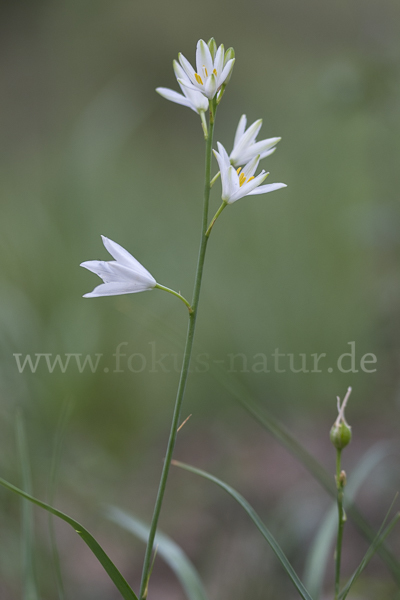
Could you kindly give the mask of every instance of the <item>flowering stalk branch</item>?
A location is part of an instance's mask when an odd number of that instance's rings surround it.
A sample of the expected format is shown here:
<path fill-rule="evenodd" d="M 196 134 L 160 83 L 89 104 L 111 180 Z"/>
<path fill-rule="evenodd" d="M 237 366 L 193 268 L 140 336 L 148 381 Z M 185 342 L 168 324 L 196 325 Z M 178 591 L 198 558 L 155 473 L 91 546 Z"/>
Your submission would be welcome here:
<path fill-rule="evenodd" d="M 193 311 L 193 310 L 189 302 L 179 293 L 175 291 L 160 284 L 156 284 L 154 287 L 170 293 L 179 298 L 184 302 L 188 309 L 190 315 Z"/>
<path fill-rule="evenodd" d="M 210 237 L 209 236 L 214 225 L 217 219 L 220 215 L 224 209 L 227 205 L 227 202 L 223 201 L 221 205 L 213 218 L 206 232 L 206 237 Z"/>
<path fill-rule="evenodd" d="M 151 560 L 155 537 L 171 463 L 179 425 L 181 407 L 184 396 L 193 345 L 204 263 L 208 239 L 207 232 L 210 189 L 210 184 L 213 136 L 215 117 L 217 105 L 215 97 L 209 100 L 210 118 L 206 146 L 205 181 L 201 240 L 197 265 L 192 306 L 192 312 L 189 311 L 189 321 L 183 360 L 169 438 L 162 472 L 148 539 L 142 574 L 139 600 L 146 600 L 148 585 L 150 576 Z"/>
<path fill-rule="evenodd" d="M 221 174 L 219 170 L 218 172 L 213 178 L 210 183 L 210 187 L 211 189 L 216 181 L 217 181 Z"/>

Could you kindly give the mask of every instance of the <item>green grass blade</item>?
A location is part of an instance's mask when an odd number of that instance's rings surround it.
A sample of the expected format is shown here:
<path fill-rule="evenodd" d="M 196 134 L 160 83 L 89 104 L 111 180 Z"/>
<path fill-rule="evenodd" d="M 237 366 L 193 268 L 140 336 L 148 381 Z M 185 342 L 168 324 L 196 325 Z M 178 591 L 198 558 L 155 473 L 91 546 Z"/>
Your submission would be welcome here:
<path fill-rule="evenodd" d="M 155 540 L 155 547 L 157 547 L 157 552 L 170 567 L 177 577 L 186 593 L 188 600 L 208 600 L 207 596 L 200 578 L 194 566 L 183 551 L 171 538 L 160 532 L 157 532 Z M 106 511 L 107 518 L 146 543 L 148 538 L 150 528 L 147 524 L 128 513 L 116 507 L 109 507 Z"/>
<path fill-rule="evenodd" d="M 33 540 L 33 517 L 32 506 L 27 500 L 23 499 L 22 502 L 22 566 L 23 596 L 24 600 L 38 600 L 39 598 L 35 580 Z M 22 414 L 19 410 L 16 417 L 16 435 L 18 452 L 21 465 L 22 479 L 22 483 L 24 490 L 28 493 L 32 493 L 32 481 L 28 447 L 25 428 Z"/>
<path fill-rule="evenodd" d="M 358 567 L 342 591 L 339 596 L 339 600 L 345 600 L 352 586 L 373 556 L 377 550 L 380 544 L 382 544 L 385 539 L 390 533 L 400 518 L 400 514 L 398 512 L 394 517 L 385 530 L 377 535 L 375 540 L 369 549 Z"/>
<path fill-rule="evenodd" d="M 56 431 L 54 443 L 54 447 L 51 464 L 47 498 L 49 506 L 54 504 L 57 479 L 57 475 L 65 432 L 73 409 L 73 400 L 70 398 L 66 398 L 63 404 Z M 65 600 L 65 593 L 62 576 L 61 563 L 58 550 L 54 524 L 54 516 L 49 513 L 48 520 L 50 544 L 53 563 L 58 596 L 58 600 Z"/>
<path fill-rule="evenodd" d="M 249 503 L 234 489 L 227 484 L 210 474 L 206 472 L 181 462 L 176 461 L 172 461 L 173 464 L 186 470 L 203 477 L 215 483 L 223 489 L 235 499 L 242 507 L 254 523 L 260 532 L 266 540 L 288 574 L 303 600 L 312 600 L 312 598 L 294 570 L 278 543 Z"/>
<path fill-rule="evenodd" d="M 74 529 L 90 549 L 96 557 L 125 600 L 139 600 L 120 572 L 92 535 L 78 522 L 60 511 L 41 501 L 28 494 L 2 478 L 0 478 L 0 485 L 17 494 L 26 499 L 64 521 L 74 528 Z"/>
<path fill-rule="evenodd" d="M 331 551 L 336 533 L 337 527 L 337 506 L 333 505 L 320 527 L 307 559 L 304 578 L 305 584 L 307 588 L 316 600 L 320 598 L 326 568 L 331 556 Z M 348 481 L 345 491 L 345 506 L 353 501 L 360 487 L 380 461 L 387 457 L 393 449 L 394 445 L 391 443 L 386 443 L 379 442 L 368 451 L 357 465 Z"/>

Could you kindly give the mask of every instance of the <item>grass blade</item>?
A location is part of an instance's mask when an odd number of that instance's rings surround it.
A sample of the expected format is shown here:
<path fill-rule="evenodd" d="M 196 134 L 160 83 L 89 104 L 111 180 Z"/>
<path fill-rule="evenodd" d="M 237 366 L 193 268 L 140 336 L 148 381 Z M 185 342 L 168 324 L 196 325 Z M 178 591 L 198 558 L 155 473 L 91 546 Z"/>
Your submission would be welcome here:
<path fill-rule="evenodd" d="M 291 565 L 278 543 L 262 521 L 258 515 L 248 502 L 234 489 L 227 484 L 210 474 L 204 471 L 183 463 L 174 460 L 171 463 L 193 473 L 201 476 L 215 483 L 223 489 L 235 499 L 243 508 L 259 530 L 268 543 L 288 574 L 303 600 L 312 600 L 312 598 L 306 589 Z"/>
<path fill-rule="evenodd" d="M 400 514 L 398 512 L 394 517 L 390 523 L 383 532 L 378 534 L 375 540 L 369 549 L 358 567 L 342 591 L 339 596 L 339 600 L 345 600 L 352 586 L 373 556 L 379 547 L 392 530 L 400 518 Z"/>
<path fill-rule="evenodd" d="M 54 443 L 54 447 L 50 471 L 47 499 L 50 506 L 54 504 L 57 479 L 57 473 L 60 460 L 63 441 L 67 426 L 73 407 L 73 400 L 70 398 L 66 398 L 63 404 L 56 431 Z M 54 516 L 48 513 L 48 521 L 50 541 L 51 551 L 53 561 L 57 591 L 59 600 L 65 600 L 65 594 L 62 576 L 61 565 L 57 544 L 54 523 Z"/>
<path fill-rule="evenodd" d="M 139 600 L 120 572 L 92 535 L 78 522 L 62 512 L 41 501 L 26 493 L 17 487 L 0 477 L 0 485 L 26 499 L 64 521 L 74 528 L 74 529 L 90 549 L 96 557 L 125 600 Z"/>
<path fill-rule="evenodd" d="M 22 548 L 23 596 L 24 600 L 38 600 L 39 598 L 35 578 L 34 568 L 33 533 L 33 517 L 32 506 L 25 498 L 22 502 Z M 16 418 L 16 435 L 18 451 L 21 465 L 22 477 L 22 483 L 24 490 L 28 493 L 32 493 L 32 485 L 30 464 L 28 446 L 22 412 L 18 411 Z"/>
<path fill-rule="evenodd" d="M 196 569 L 183 551 L 171 538 L 160 532 L 157 532 L 155 540 L 155 544 L 158 553 L 170 567 L 174 572 L 186 593 L 188 600 L 208 600 L 202 583 Z M 116 507 L 109 507 L 106 512 L 107 518 L 146 543 L 148 538 L 150 528 L 147 524 L 128 513 Z"/>

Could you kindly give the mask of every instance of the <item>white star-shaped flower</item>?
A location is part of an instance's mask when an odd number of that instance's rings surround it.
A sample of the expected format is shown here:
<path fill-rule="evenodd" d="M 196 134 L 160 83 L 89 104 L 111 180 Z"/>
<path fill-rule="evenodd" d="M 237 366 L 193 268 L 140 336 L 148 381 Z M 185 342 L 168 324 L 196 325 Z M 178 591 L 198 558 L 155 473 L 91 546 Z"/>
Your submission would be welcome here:
<path fill-rule="evenodd" d="M 246 131 L 247 117 L 243 114 L 239 121 L 235 136 L 233 149 L 229 157 L 232 165 L 238 167 L 246 164 L 257 155 L 260 155 L 260 161 L 274 152 L 276 148 L 274 146 L 282 139 L 278 137 L 271 138 L 256 142 L 256 138 L 262 125 L 262 119 L 255 121 Z"/>
<path fill-rule="evenodd" d="M 222 187 L 222 199 L 224 203 L 231 204 L 245 196 L 267 193 L 282 188 L 286 187 L 286 184 L 280 183 L 261 185 L 268 175 L 263 169 L 259 175 L 254 176 L 260 160 L 260 155 L 255 156 L 245 165 L 243 169 L 239 168 L 236 170 L 231 164 L 230 159 L 223 145 L 218 142 L 218 151 L 213 151 L 219 165 L 221 175 Z"/>
<path fill-rule="evenodd" d="M 179 54 L 179 61 L 186 74 L 187 78 L 179 78 L 178 82 L 189 89 L 200 92 L 209 99 L 212 99 L 220 88 L 226 82 L 230 75 L 234 65 L 235 59 L 231 57 L 233 52 L 229 50 L 225 53 L 222 43 L 214 54 L 210 50 L 209 46 L 203 40 L 199 40 L 197 44 L 196 55 L 196 65 L 197 73 L 187 59 L 181 54 Z"/>
<path fill-rule="evenodd" d="M 156 88 L 156 91 L 165 98 L 171 101 L 188 107 L 199 114 L 202 112 L 208 111 L 209 106 L 207 98 L 200 91 L 196 90 L 190 89 L 190 82 L 183 68 L 174 59 L 173 64 L 174 72 L 183 93 L 182 95 L 173 90 L 167 88 L 161 87 Z M 180 82 L 183 80 L 186 81 L 188 85 L 184 85 Z"/>
<path fill-rule="evenodd" d="M 111 296 L 115 295 L 135 293 L 153 289 L 158 284 L 152 276 L 130 253 L 118 244 L 104 236 L 101 236 L 105 247 L 116 261 L 100 261 L 94 260 L 81 263 L 81 266 L 93 272 L 103 279 L 104 283 L 98 286 L 91 292 L 84 295 L 87 298 L 102 296 Z"/>

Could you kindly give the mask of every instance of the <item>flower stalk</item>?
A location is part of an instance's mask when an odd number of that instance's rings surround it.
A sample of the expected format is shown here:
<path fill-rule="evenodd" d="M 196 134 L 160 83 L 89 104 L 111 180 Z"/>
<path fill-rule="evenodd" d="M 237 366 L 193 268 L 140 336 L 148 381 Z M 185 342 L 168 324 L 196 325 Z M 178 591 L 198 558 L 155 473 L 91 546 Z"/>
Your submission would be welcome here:
<path fill-rule="evenodd" d="M 175 296 L 182 300 L 187 307 L 189 311 L 189 315 L 190 314 L 194 311 L 193 310 L 190 304 L 180 293 L 173 290 L 160 284 L 156 284 L 155 288 L 157 288 L 170 293 Z"/>
<path fill-rule="evenodd" d="M 205 177 L 202 228 L 192 304 L 189 313 L 189 319 L 183 360 L 168 443 L 158 491 L 152 518 L 143 567 L 139 600 L 146 600 L 151 567 L 151 560 L 157 527 L 162 505 L 174 449 L 179 426 L 181 407 L 184 396 L 189 369 L 193 345 L 202 278 L 206 251 L 208 239 L 207 232 L 209 205 L 213 134 L 217 104 L 216 97 L 209 100 L 209 124 L 206 142 Z"/>
<path fill-rule="evenodd" d="M 336 474 L 337 496 L 338 518 L 338 527 L 337 542 L 335 556 L 335 600 L 339 600 L 341 565 L 341 556 L 344 526 L 346 519 L 345 511 L 343 507 L 344 493 L 344 488 L 346 484 L 346 474 L 341 468 L 341 456 L 342 450 L 337 448 L 336 465 Z"/>

